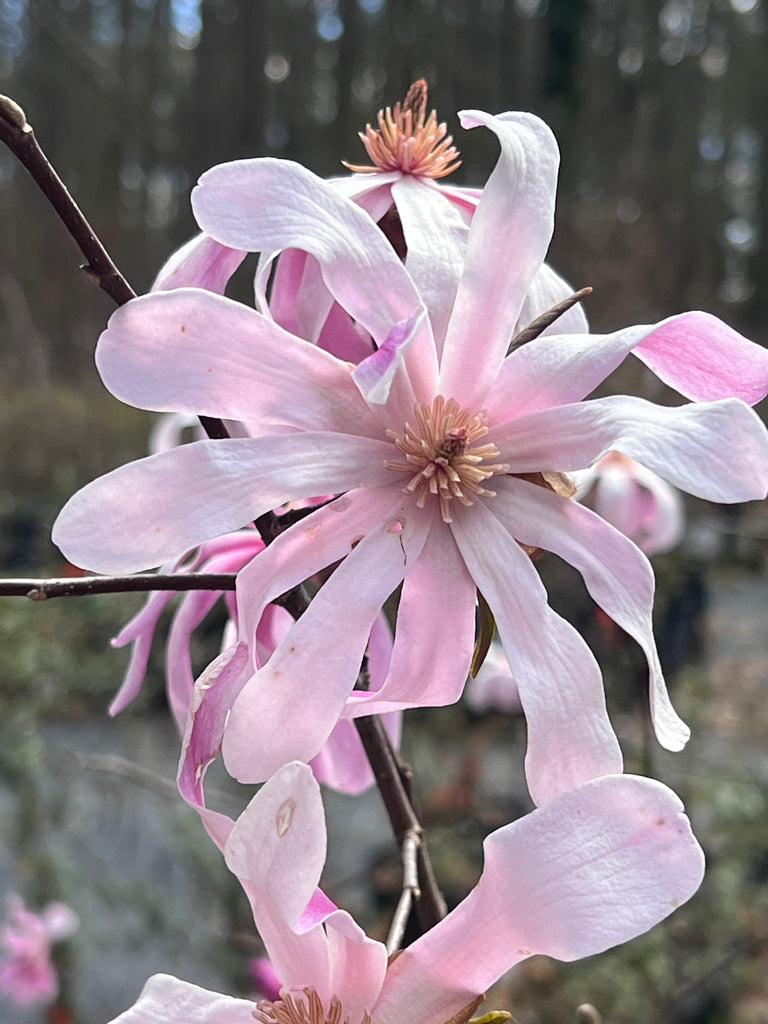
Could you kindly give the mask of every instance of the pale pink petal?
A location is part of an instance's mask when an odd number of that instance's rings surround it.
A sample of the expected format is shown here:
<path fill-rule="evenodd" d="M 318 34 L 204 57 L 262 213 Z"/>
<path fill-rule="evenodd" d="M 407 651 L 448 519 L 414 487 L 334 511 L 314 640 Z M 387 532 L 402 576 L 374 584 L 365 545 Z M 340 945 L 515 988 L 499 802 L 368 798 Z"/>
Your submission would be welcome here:
<path fill-rule="evenodd" d="M 476 887 L 457 908 L 404 951 L 390 967 L 382 994 L 373 1014 L 376 1024 L 401 1024 L 405 1018 L 413 1024 L 432 1024 L 449 1018 L 498 979 L 512 965 L 533 954 L 544 954 L 567 962 L 597 953 L 641 935 L 694 895 L 703 878 L 704 858 L 679 799 L 661 783 L 629 775 L 596 779 L 492 834 L 485 842 L 485 869 Z"/>
<path fill-rule="evenodd" d="M 548 606 L 546 592 L 536 570 L 515 539 L 492 512 L 494 499 L 483 499 L 470 508 L 457 510 L 452 528 L 458 547 L 478 588 L 490 605 L 518 688 L 528 727 L 526 775 L 531 796 L 540 805 L 595 777 L 622 771 L 621 751 L 607 715 L 601 675 L 595 659 L 580 635 Z"/>
<path fill-rule="evenodd" d="M 200 287 L 223 295 L 230 278 L 244 260 L 246 253 L 223 246 L 204 234 L 200 234 L 192 239 L 173 254 L 166 262 L 158 274 L 152 286 L 151 291 L 167 290 L 182 287 Z"/>
<path fill-rule="evenodd" d="M 738 398 L 708 403 L 694 403 L 675 408 L 661 407 L 632 396 L 614 396 L 532 413 L 493 428 L 487 438 L 499 447 L 503 461 L 508 464 L 512 473 L 576 470 L 592 464 L 613 449 L 639 461 L 677 487 L 699 497 L 716 502 L 738 502 L 764 498 L 768 492 L 768 434 L 758 416 Z"/>
<path fill-rule="evenodd" d="M 179 289 L 138 298 L 115 311 L 97 346 L 96 361 L 104 383 L 122 402 L 159 411 L 184 411 L 263 424 L 265 431 L 273 425 L 356 434 L 370 431 L 372 422 L 350 377 L 349 367 L 326 353 L 295 338 L 258 313 L 232 300 L 198 289 Z"/>
<path fill-rule="evenodd" d="M 464 563 L 448 526 L 435 514 L 428 538 L 421 555 L 404 580 L 398 611 L 394 645 L 389 671 L 380 689 L 369 694 L 352 692 L 344 715 L 355 717 L 418 706 L 441 706 L 456 702 L 461 695 L 469 670 L 474 644 L 476 586 Z"/>
<path fill-rule="evenodd" d="M 460 113 L 465 128 L 484 124 L 498 134 L 502 154 L 487 183 L 472 220 L 464 270 L 447 333 L 438 389 L 443 395 L 455 397 L 462 405 L 481 407 L 490 386 L 496 378 L 517 324 L 525 296 L 545 257 L 553 229 L 555 192 L 559 157 L 556 141 L 548 127 L 531 113 L 507 113 L 494 117 L 475 110 Z M 467 346 L 471 346 L 472 373 L 467 373 Z"/>
<path fill-rule="evenodd" d="M 469 217 L 462 207 L 449 201 L 440 191 L 425 186 L 422 182 L 410 175 L 405 175 L 392 185 L 392 194 L 402 225 L 407 247 L 405 265 L 426 304 L 439 357 L 441 352 L 458 285 L 463 269 L 469 231 Z"/>
<path fill-rule="evenodd" d="M 215 167 L 204 174 L 192 195 L 193 210 L 203 229 L 223 243 L 253 251 L 273 253 L 289 248 L 304 250 L 319 260 L 326 286 L 344 309 L 382 344 L 394 323 L 407 319 L 424 306 L 417 290 L 381 231 L 364 211 L 341 195 L 338 190 L 296 163 L 267 158 L 239 161 Z M 431 335 L 425 329 L 409 354 L 408 368 L 415 391 L 422 398 L 432 391 L 436 376 L 436 356 Z"/>
<path fill-rule="evenodd" d="M 351 491 L 325 506 L 321 507 L 277 537 L 259 557 L 258 563 L 252 562 L 240 572 L 237 582 L 238 615 L 241 635 L 250 642 L 269 603 L 321 570 L 345 557 L 364 536 L 381 523 L 394 518 L 401 509 L 403 496 L 398 486 L 392 484 L 382 487 Z"/>
<path fill-rule="evenodd" d="M 71 907 L 60 901 L 55 901 L 46 906 L 40 915 L 51 943 L 68 939 L 76 933 L 80 926 L 80 917 Z"/>
<path fill-rule="evenodd" d="M 652 718 L 659 742 L 669 750 L 681 750 L 690 736 L 690 731 L 674 710 L 670 702 L 653 635 L 652 615 L 654 592 L 654 576 L 648 560 L 631 540 L 596 514 L 572 499 L 564 498 L 547 489 L 519 479 L 507 478 L 497 484 L 497 495 L 492 505 L 495 516 L 521 543 L 551 551 L 579 570 L 593 599 L 606 613 L 640 645 L 648 660 Z"/>
<path fill-rule="evenodd" d="M 338 303 L 333 303 L 320 333 L 317 343 L 319 347 L 329 352 L 338 358 L 356 365 L 372 353 L 375 349 L 371 336 L 352 320 Z"/>
<path fill-rule="evenodd" d="M 368 939 L 347 913 L 340 911 L 316 888 L 325 859 L 326 838 L 323 808 L 318 785 L 307 765 L 294 762 L 283 767 L 265 783 L 235 824 L 225 848 L 226 863 L 241 881 L 250 899 L 256 925 L 284 988 L 314 987 L 327 1006 L 333 995 L 343 1000 L 346 1012 L 352 1014 L 372 1004 L 381 987 L 386 967 L 386 950 L 382 944 Z"/>
<path fill-rule="evenodd" d="M 316 343 L 334 300 L 324 283 L 320 265 L 316 259 L 306 252 L 294 249 L 288 249 L 280 253 L 278 260 L 260 258 L 255 279 L 255 286 L 257 307 L 287 331 L 307 341 Z"/>
<path fill-rule="evenodd" d="M 255 517 L 290 501 L 330 492 L 340 493 L 352 488 L 390 483 L 393 474 L 383 466 L 393 449 L 388 442 L 328 433 L 301 433 L 254 439 L 230 439 L 194 442 L 126 465 L 88 484 L 70 499 L 53 526 L 53 540 L 73 564 L 103 573 L 128 573 L 155 566 L 206 540 L 243 527 Z"/>
<path fill-rule="evenodd" d="M 641 359 L 665 382 L 687 397 L 697 401 L 708 401 L 728 397 L 740 398 L 750 405 L 754 405 L 768 394 L 768 350 L 748 340 L 711 314 L 696 311 L 671 318 L 658 326 L 656 330 L 634 349 L 634 354 Z"/>
<path fill-rule="evenodd" d="M 751 404 L 763 397 L 768 387 L 768 352 L 739 335 L 716 318 L 704 313 L 692 312 L 672 317 L 657 324 L 630 326 L 606 335 L 570 335 L 565 317 L 556 321 L 549 332 L 523 346 L 508 356 L 484 404 L 492 422 L 512 419 L 527 413 L 581 400 L 589 394 L 632 352 L 644 360 L 661 378 L 686 396 L 699 401 L 731 397 L 744 398 Z"/>
<path fill-rule="evenodd" d="M 197 681 L 191 699 L 185 734 L 182 745 L 177 777 L 177 784 L 180 794 L 199 814 L 208 834 L 219 847 L 223 848 L 233 824 L 229 816 L 206 808 L 203 781 L 207 768 L 218 755 L 226 720 L 233 703 L 247 677 L 248 651 L 246 644 L 236 644 L 215 659 Z"/>
<path fill-rule="evenodd" d="M 468 680 L 464 695 L 467 704 L 474 712 L 481 713 L 497 710 L 507 713 L 520 713 L 521 703 L 518 689 L 502 646 L 495 638 L 491 643 L 488 653 L 476 676 Z"/>
<path fill-rule="evenodd" d="M 431 521 L 427 514 L 416 515 L 410 502 L 405 511 L 374 528 L 339 565 L 266 663 L 247 684 L 235 703 L 224 735 L 223 752 L 228 771 L 241 782 L 260 782 L 289 759 L 309 760 L 319 752 L 335 725 L 356 680 L 373 623 L 384 602 L 410 570 L 423 548 Z"/>
<path fill-rule="evenodd" d="M 113 1020 L 110 1024 L 253 1024 L 253 1012 L 256 1005 L 252 1002 L 209 991 L 167 975 L 156 974 L 147 981 L 137 1002 L 130 1008 Z"/>
<path fill-rule="evenodd" d="M 200 424 L 199 417 L 195 414 L 187 412 L 181 413 L 169 413 L 159 417 L 151 431 L 148 442 L 148 449 L 151 454 L 172 449 L 183 443 L 183 432 L 191 428 L 194 432 L 194 439 L 201 439 L 206 436 Z"/>

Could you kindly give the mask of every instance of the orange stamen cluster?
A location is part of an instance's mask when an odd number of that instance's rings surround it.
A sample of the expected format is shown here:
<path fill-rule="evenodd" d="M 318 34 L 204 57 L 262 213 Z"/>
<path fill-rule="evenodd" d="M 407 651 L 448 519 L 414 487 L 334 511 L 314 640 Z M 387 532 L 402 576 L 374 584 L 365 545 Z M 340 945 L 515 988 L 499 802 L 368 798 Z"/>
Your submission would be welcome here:
<path fill-rule="evenodd" d="M 404 492 L 415 495 L 417 506 L 423 508 L 431 494 L 439 499 L 441 516 L 444 522 L 452 523 L 451 502 L 455 499 L 467 507 L 473 504 L 466 492 L 481 496 L 495 496 L 495 492 L 482 486 L 483 482 L 498 473 L 506 473 L 510 467 L 501 463 L 482 465 L 500 455 L 499 450 L 491 443 L 473 447 L 488 431 L 486 412 L 472 413 L 460 407 L 456 400 L 437 396 L 431 407 L 419 403 L 414 407 L 417 429 L 406 423 L 402 436 L 389 429 L 386 433 L 405 460 L 386 460 L 385 467 L 396 472 L 412 474 Z"/>
<path fill-rule="evenodd" d="M 461 160 L 445 123 L 438 124 L 434 109 L 426 118 L 427 85 L 422 78 L 412 85 L 403 104 L 396 103 L 393 110 L 388 107 L 378 114 L 378 130 L 367 123 L 365 131 L 358 133 L 374 166 L 345 163 L 351 171 L 366 173 L 397 170 L 417 176 L 436 178 L 444 177 L 460 166 Z"/>
<path fill-rule="evenodd" d="M 254 1019 L 261 1024 L 350 1024 L 349 1018 L 344 1015 L 341 1001 L 335 995 L 331 1000 L 327 1014 L 319 996 L 314 989 L 306 988 L 302 990 L 304 998 L 287 992 L 281 999 L 274 1002 L 267 1000 L 260 1001 L 253 1012 Z M 371 1016 L 365 1012 L 359 1024 L 371 1024 Z"/>

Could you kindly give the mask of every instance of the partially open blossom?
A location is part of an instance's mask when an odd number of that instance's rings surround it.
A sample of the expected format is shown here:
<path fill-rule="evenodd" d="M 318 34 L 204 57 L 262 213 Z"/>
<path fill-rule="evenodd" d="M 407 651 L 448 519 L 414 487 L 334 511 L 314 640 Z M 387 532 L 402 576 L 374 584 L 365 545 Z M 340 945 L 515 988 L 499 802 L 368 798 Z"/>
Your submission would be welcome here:
<path fill-rule="evenodd" d="M 768 391 L 768 354 L 706 313 L 691 313 L 605 335 L 552 334 L 507 351 L 532 281 L 542 266 L 552 231 L 558 152 L 549 128 L 531 114 L 463 114 L 464 125 L 488 125 L 500 138 L 501 156 L 472 218 L 460 275 L 452 261 L 451 284 L 428 301 L 369 216 L 327 183 L 295 164 L 273 159 L 225 164 L 204 174 L 192 200 L 200 226 L 223 244 L 274 254 L 292 248 L 311 254 L 337 304 L 374 339 L 376 351 L 355 367 L 292 335 L 260 313 L 205 290 L 182 289 L 140 297 L 115 313 L 98 346 L 97 361 L 102 377 L 115 396 L 142 407 L 247 421 L 253 437 L 192 443 L 122 467 L 75 494 L 56 522 L 54 538 L 71 561 L 95 570 L 118 573 L 154 566 L 284 503 L 327 492 L 340 496 L 284 532 L 240 574 L 238 588 L 240 639 L 253 652 L 255 631 L 268 604 L 307 577 L 340 562 L 309 606 L 262 666 L 252 655 L 226 725 L 223 750 L 227 768 L 242 781 L 262 781 L 289 758 L 314 758 L 341 717 L 453 702 L 462 692 L 473 650 L 476 590 L 489 604 L 516 681 L 528 724 L 527 778 L 537 804 L 595 777 L 621 771 L 621 754 L 606 712 L 601 677 L 594 657 L 576 630 L 552 611 L 537 573 L 523 548 L 544 548 L 562 556 L 580 571 L 595 601 L 641 645 L 648 659 L 653 719 L 661 743 L 679 750 L 689 734 L 669 702 L 652 634 L 653 575 L 646 558 L 626 536 L 571 498 L 561 475 L 594 463 L 609 451 L 622 451 L 688 492 L 716 502 L 764 497 L 768 488 L 768 435 L 749 405 Z M 582 400 L 632 351 L 694 403 L 666 409 L 627 395 Z M 352 691 L 374 620 L 386 599 L 402 584 L 394 647 L 387 677 L 376 691 Z M 442 258 L 433 237 L 432 261 Z"/>
<path fill-rule="evenodd" d="M 703 873 L 703 857 L 678 798 L 662 784 L 631 776 L 604 777 L 579 788 L 490 835 L 484 843 L 485 867 L 476 887 L 457 908 L 388 963 L 385 945 L 366 936 L 353 919 L 317 888 L 325 858 L 325 823 L 317 784 L 306 766 L 294 762 L 282 768 L 259 792 L 233 828 L 225 847 L 226 863 L 239 878 L 249 898 L 258 929 L 281 984 L 279 998 L 253 1003 L 216 994 L 161 974 L 150 979 L 136 1004 L 117 1018 L 115 1024 L 279 1024 L 404 1024 L 437 1024 L 470 1018 L 483 993 L 511 966 L 536 953 L 568 961 L 595 954 L 645 932 L 687 900 L 698 889 Z"/>
<path fill-rule="evenodd" d="M 681 495 L 663 479 L 636 461 L 619 452 L 610 452 L 589 469 L 572 474 L 577 487 L 576 498 L 586 503 L 600 515 L 632 540 L 648 556 L 673 549 L 682 539 L 685 529 L 685 513 Z"/>
<path fill-rule="evenodd" d="M 51 959 L 51 947 L 53 943 L 69 938 L 77 931 L 79 920 L 74 911 L 61 902 L 50 903 L 40 914 L 27 910 L 21 897 L 14 895 L 9 898 L 9 911 L 0 929 L 0 991 L 21 1005 L 50 1002 L 57 996 L 59 988 L 58 976 Z"/>

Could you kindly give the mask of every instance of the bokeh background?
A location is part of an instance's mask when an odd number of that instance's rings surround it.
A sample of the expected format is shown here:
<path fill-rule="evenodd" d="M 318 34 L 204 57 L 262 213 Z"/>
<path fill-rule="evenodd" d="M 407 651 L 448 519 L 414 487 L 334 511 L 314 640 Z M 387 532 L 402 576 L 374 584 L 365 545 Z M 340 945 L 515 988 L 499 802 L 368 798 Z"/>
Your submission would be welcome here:
<path fill-rule="evenodd" d="M 576 286 L 594 287 L 587 311 L 596 330 L 655 320 L 691 307 L 713 311 L 762 345 L 768 341 L 768 210 L 765 169 L 768 122 L 768 11 L 765 0 L 78 0 L 0 0 L 0 89 L 22 104 L 39 140 L 135 290 L 146 291 L 166 256 L 195 231 L 187 197 L 198 175 L 214 163 L 245 156 L 274 155 L 298 160 L 324 176 L 344 173 L 339 161 L 364 159 L 356 133 L 422 75 L 463 156 L 455 182 L 482 186 L 497 156 L 491 133 L 460 130 L 457 109 L 532 109 L 552 125 L 563 151 L 557 222 L 549 260 Z M 248 957 L 258 950 L 243 902 L 202 832 L 174 795 L 176 740 L 164 717 L 161 650 L 139 705 L 113 723 L 103 713 L 127 662 L 107 641 L 138 605 L 131 596 L 31 604 L 5 597 L 0 605 L 0 894 L 21 890 L 32 905 L 65 898 L 83 918 L 79 935 L 59 951 L 63 992 L 55 1009 L 0 1006 L 3 1021 L 105 1022 L 134 1000 L 144 978 L 158 968 L 232 991 L 249 992 Z M 655 560 L 659 581 L 658 636 L 677 704 L 696 732 L 684 755 L 667 756 L 646 739 L 636 651 L 597 617 L 574 574 L 546 557 L 540 564 L 556 605 L 586 632 L 604 664 L 611 708 L 632 769 L 652 771 L 683 794 L 709 857 L 709 875 L 697 900 L 652 935 L 614 954 L 568 968 L 535 959 L 513 973 L 494 995 L 523 1024 L 561 1024 L 586 999 L 619 1024 L 757 1023 L 768 1021 L 768 777 L 766 512 L 760 504 L 723 510 L 690 501 L 687 537 L 678 550 Z M 121 406 L 102 390 L 91 355 L 112 303 L 78 271 L 79 253 L 12 154 L 0 149 L 0 330 L 4 363 L 0 386 L 0 568 L 5 575 L 46 575 L 67 570 L 47 538 L 57 509 L 79 485 L 128 458 L 143 454 L 153 417 Z M 417 767 L 441 876 L 451 900 L 458 899 L 476 877 L 481 836 L 527 807 L 520 777 L 524 726 L 512 715 L 476 715 L 461 707 L 410 716 L 405 749 Z M 374 794 L 365 802 L 331 796 L 334 856 L 326 884 L 373 928 L 385 928 L 398 876 L 386 825 Z M 675 400 L 637 365 L 612 383 L 655 400 Z M 216 622 L 198 639 L 200 665 L 216 650 Z M 247 268 L 235 286 L 247 297 Z"/>

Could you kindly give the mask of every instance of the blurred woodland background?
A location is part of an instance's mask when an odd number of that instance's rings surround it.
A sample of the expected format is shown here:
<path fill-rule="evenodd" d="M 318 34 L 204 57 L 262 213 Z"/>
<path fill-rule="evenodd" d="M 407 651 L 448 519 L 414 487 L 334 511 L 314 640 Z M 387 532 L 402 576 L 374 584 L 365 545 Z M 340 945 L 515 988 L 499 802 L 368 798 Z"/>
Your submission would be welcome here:
<path fill-rule="evenodd" d="M 136 292 L 146 291 L 167 255 L 195 232 L 188 195 L 200 172 L 224 160 L 267 154 L 299 160 L 324 177 L 345 172 L 339 161 L 363 162 L 357 132 L 421 76 L 429 82 L 431 104 L 453 133 L 464 162 L 451 180 L 481 187 L 494 165 L 498 146 L 489 132 L 460 130 L 457 109 L 530 109 L 548 121 L 561 143 L 562 169 L 551 262 L 574 286 L 595 288 L 586 310 L 596 331 L 656 320 L 691 307 L 712 311 L 759 343 L 768 344 L 768 73 L 768 4 L 762 0 L 0 0 L 0 89 L 21 104 L 43 147 Z M 20 889 L 33 905 L 57 897 L 74 904 L 84 921 L 79 938 L 62 951 L 63 991 L 57 1018 L 0 1004 L 3 1021 L 100 1024 L 134 1001 L 145 975 L 160 968 L 209 985 L 248 993 L 247 956 L 257 951 L 243 904 L 197 825 L 172 794 L 176 741 L 161 719 L 162 654 L 138 707 L 111 724 L 103 714 L 127 661 L 107 643 L 139 602 L 128 596 L 31 605 L 5 597 L 0 610 L 0 894 Z M 596 618 L 574 574 L 547 558 L 541 562 L 554 604 L 584 629 L 606 668 L 609 701 L 633 770 L 650 770 L 682 792 L 709 856 L 710 871 L 701 896 L 668 925 L 625 951 L 570 969 L 533 959 L 499 994 L 520 1024 L 565 1024 L 584 999 L 596 1003 L 614 1024 L 764 1024 L 768 1019 L 768 777 L 766 512 L 759 506 L 722 510 L 690 502 L 688 537 L 679 551 L 659 558 L 659 641 L 681 713 L 694 725 L 695 737 L 685 754 L 668 757 L 645 740 L 635 652 Z M 59 574 L 64 568 L 48 537 L 54 516 L 71 492 L 94 476 L 144 452 L 152 418 L 106 396 L 93 365 L 93 348 L 113 305 L 78 269 L 79 253 L 13 154 L 0 148 L 0 328 L 4 369 L 0 382 L 0 568 L 7 575 Z M 476 716 L 460 707 L 414 717 L 408 751 L 424 781 L 425 809 L 450 897 L 457 900 L 476 876 L 481 836 L 527 807 L 521 782 L 522 724 L 509 716 Z M 374 793 L 365 805 L 331 801 L 348 831 L 337 833 L 330 889 L 375 925 L 399 879 Z M 671 400 L 639 365 L 624 370 L 620 385 L 653 400 Z M 215 651 L 215 634 L 199 640 L 200 665 Z M 374 865 L 378 904 L 363 895 Z M 239 296 L 248 299 L 248 268 L 238 276 Z"/>

